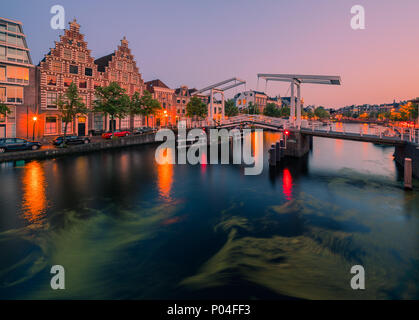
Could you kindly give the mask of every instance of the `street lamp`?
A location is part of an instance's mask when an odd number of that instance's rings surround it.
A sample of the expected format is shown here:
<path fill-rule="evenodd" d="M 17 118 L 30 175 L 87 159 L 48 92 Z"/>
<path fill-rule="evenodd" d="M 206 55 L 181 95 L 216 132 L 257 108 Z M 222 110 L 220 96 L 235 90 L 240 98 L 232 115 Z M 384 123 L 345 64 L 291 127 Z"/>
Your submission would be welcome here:
<path fill-rule="evenodd" d="M 35 127 L 37 120 L 37 116 L 34 116 L 33 119 L 34 124 L 33 125 L 33 142 L 35 139 Z"/>

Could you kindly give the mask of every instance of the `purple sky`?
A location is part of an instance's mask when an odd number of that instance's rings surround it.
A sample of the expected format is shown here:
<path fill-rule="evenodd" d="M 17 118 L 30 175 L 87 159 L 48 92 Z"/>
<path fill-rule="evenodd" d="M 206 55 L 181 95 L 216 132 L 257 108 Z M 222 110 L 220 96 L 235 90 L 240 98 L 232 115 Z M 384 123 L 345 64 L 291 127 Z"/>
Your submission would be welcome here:
<path fill-rule="evenodd" d="M 94 58 L 111 53 L 125 34 L 145 80 L 160 79 L 172 88 L 183 84 L 199 88 L 234 76 L 247 80 L 247 89 L 257 89 L 257 73 L 288 73 L 338 75 L 342 77 L 343 83 L 341 87 L 305 85 L 301 90 L 306 104 L 323 105 L 327 107 L 339 107 L 352 104 L 382 103 L 419 97 L 419 0 L 270 0 L 182 0 L 172 1 L 112 0 L 33 1 L 13 0 L 2 4 L 0 16 L 21 21 L 24 26 L 33 61 L 36 65 L 50 49 L 63 31 L 50 29 L 50 7 L 56 4 L 63 5 L 66 10 L 66 21 L 76 17 Z M 366 12 L 366 29 L 355 31 L 350 28 L 351 7 L 357 4 L 364 5 Z M 271 95 L 287 94 L 288 84 L 269 83 L 267 93 Z M 259 90 L 265 90 L 265 84 L 260 82 Z M 229 96 L 237 92 L 232 89 Z"/>

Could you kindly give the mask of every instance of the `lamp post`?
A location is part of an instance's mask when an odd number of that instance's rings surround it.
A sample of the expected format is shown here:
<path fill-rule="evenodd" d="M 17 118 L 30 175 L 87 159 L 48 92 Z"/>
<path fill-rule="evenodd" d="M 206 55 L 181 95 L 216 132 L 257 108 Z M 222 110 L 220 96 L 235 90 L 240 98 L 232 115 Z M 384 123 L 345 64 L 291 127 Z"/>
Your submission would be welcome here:
<path fill-rule="evenodd" d="M 34 121 L 33 126 L 33 142 L 35 139 L 35 127 L 37 120 L 37 116 L 34 116 L 33 119 L 33 123 Z"/>

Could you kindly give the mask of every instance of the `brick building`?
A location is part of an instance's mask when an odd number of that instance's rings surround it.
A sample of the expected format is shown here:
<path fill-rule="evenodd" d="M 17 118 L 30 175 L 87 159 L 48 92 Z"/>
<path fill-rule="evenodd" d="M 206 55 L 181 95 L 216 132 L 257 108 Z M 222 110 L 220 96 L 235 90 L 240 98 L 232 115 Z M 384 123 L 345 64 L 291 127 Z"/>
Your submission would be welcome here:
<path fill-rule="evenodd" d="M 6 116 L 0 114 L 0 138 L 5 137 L 28 137 L 32 132 L 31 128 L 33 123 L 33 105 L 29 105 L 24 98 L 24 88 L 29 85 L 29 79 L 30 75 L 34 70 L 27 45 L 21 22 L 2 18 L 0 18 L 0 101 L 8 106 L 11 112 Z"/>
<path fill-rule="evenodd" d="M 175 90 L 170 88 L 160 80 L 156 79 L 145 83 L 147 90 L 151 93 L 153 98 L 160 102 L 161 108 L 155 116 L 150 116 L 148 124 L 150 126 L 161 126 L 176 125 L 177 121 L 177 116 L 175 102 Z"/>
<path fill-rule="evenodd" d="M 61 135 L 64 127 L 56 102 L 59 96 L 64 94 L 71 83 L 75 84 L 82 99 L 88 109 L 92 110 L 95 99 L 95 89 L 100 86 L 107 86 L 111 82 L 117 82 L 130 96 L 135 92 L 143 93 L 144 84 L 133 56 L 128 47 L 128 41 L 124 38 L 121 43 L 113 53 L 104 57 L 94 60 L 83 36 L 80 32 L 80 26 L 75 19 L 70 24 L 70 28 L 65 30 L 59 41 L 55 42 L 55 46 L 44 58 L 37 67 L 31 80 L 30 86 L 25 90 L 25 96 L 37 106 L 36 138 Z M 86 115 L 78 115 L 68 126 L 67 130 L 68 134 L 88 135 L 91 130 L 105 131 L 110 129 L 110 123 L 105 115 L 91 111 Z M 128 128 L 136 125 L 140 127 L 143 123 L 141 117 L 128 117 L 124 119 L 115 120 L 115 129 Z"/>

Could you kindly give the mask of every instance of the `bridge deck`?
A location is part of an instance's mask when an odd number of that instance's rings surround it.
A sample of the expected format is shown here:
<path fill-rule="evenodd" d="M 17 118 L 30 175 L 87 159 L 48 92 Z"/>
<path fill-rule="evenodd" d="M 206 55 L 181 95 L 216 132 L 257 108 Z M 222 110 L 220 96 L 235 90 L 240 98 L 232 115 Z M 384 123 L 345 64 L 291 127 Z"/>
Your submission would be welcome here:
<path fill-rule="evenodd" d="M 293 132 L 299 132 L 304 135 L 314 136 L 335 139 L 339 139 L 372 143 L 392 145 L 394 146 L 399 145 L 403 145 L 409 142 L 413 142 L 406 136 L 402 140 L 400 136 L 390 136 L 382 134 L 378 135 L 336 131 L 323 130 L 316 128 L 310 128 L 304 127 L 299 130 L 290 127 L 288 122 L 285 119 L 275 118 L 257 115 L 249 115 L 247 116 L 239 116 L 232 118 L 218 126 L 218 128 L 229 128 L 245 124 L 253 125 L 258 127 L 280 131 L 287 129 Z M 414 140 L 418 140 L 419 137 L 415 136 Z"/>

